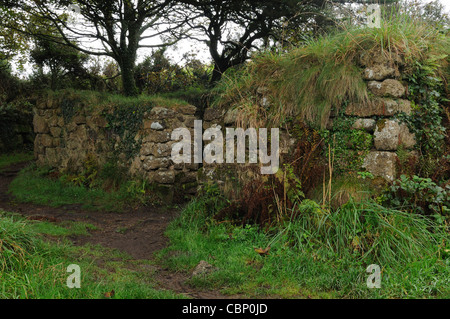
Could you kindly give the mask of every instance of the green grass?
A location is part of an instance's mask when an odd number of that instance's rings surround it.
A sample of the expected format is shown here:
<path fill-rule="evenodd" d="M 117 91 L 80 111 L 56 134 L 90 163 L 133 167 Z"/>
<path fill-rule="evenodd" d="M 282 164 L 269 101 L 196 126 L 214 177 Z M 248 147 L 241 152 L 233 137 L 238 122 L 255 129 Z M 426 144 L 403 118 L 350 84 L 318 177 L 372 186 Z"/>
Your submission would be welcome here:
<path fill-rule="evenodd" d="M 69 233 L 78 233 L 87 226 L 83 224 L 76 226 L 72 224 L 67 232 L 60 231 L 66 224 L 54 224 L 28 221 L 17 215 L 0 211 L 0 298 L 5 299 L 27 298 L 38 299 L 95 299 L 104 298 L 104 293 L 115 290 L 115 299 L 138 299 L 185 298 L 170 291 L 154 289 L 154 269 L 150 261 L 135 261 L 125 254 L 98 246 L 87 245 L 80 247 L 76 247 L 63 238 Z M 71 264 L 76 264 L 80 266 L 81 272 L 81 288 L 68 288 L 66 284 L 68 275 L 67 268 Z M 62 236 L 58 242 L 44 240 L 42 233 Z"/>
<path fill-rule="evenodd" d="M 30 161 L 33 159 L 33 153 L 31 152 L 15 152 L 13 153 L 3 154 L 0 158 L 0 172 L 6 168 L 7 167 L 18 163 Z"/>
<path fill-rule="evenodd" d="M 449 235 L 437 227 L 433 235 L 429 230 L 433 224 L 422 217 L 384 208 L 372 202 L 366 202 L 365 207 L 350 203 L 331 214 L 326 215 L 318 210 L 320 206 L 305 202 L 301 218 L 265 232 L 254 226 L 237 227 L 225 222 L 218 222 L 210 218 L 216 209 L 211 208 L 211 200 L 201 198 L 193 201 L 169 227 L 166 234 L 171 240 L 170 246 L 159 254 L 161 261 L 174 270 L 189 272 L 203 259 L 218 269 L 208 276 L 193 278 L 190 283 L 200 288 L 220 289 L 222 293 L 236 293 L 251 297 L 279 296 L 285 298 L 403 298 L 450 298 L 450 260 L 446 251 Z M 366 281 L 369 275 L 366 270 L 370 263 L 377 263 L 382 268 L 382 289 L 367 289 Z M 265 248 L 271 246 L 268 256 L 260 256 L 253 248 Z"/>
<path fill-rule="evenodd" d="M 100 188 L 89 188 L 72 184 L 61 179 L 52 179 L 47 177 L 48 169 L 42 168 L 37 168 L 33 165 L 21 171 L 18 175 L 11 183 L 9 189 L 18 201 L 52 206 L 57 207 L 67 205 L 78 204 L 87 209 L 99 210 L 116 211 L 120 212 L 135 199 L 127 190 L 127 184 L 123 184 L 118 190 L 108 192 Z"/>
<path fill-rule="evenodd" d="M 61 222 L 57 224 L 45 221 L 38 221 L 40 222 L 31 223 L 30 225 L 33 230 L 38 233 L 47 235 L 55 237 L 64 237 L 78 235 L 89 235 L 89 230 L 94 230 L 97 228 L 91 224 L 78 222 L 68 221 Z"/>
<path fill-rule="evenodd" d="M 86 108 L 94 106 L 101 109 L 105 107 L 112 106 L 135 107 L 136 105 L 143 106 L 152 106 L 154 105 L 164 107 L 168 107 L 187 104 L 187 102 L 175 96 L 174 97 L 168 96 L 168 97 L 157 95 L 146 95 L 144 94 L 133 97 L 129 97 L 118 94 L 105 93 L 101 92 L 66 89 L 67 90 L 51 91 L 46 92 L 49 98 L 60 99 L 70 99 L 76 101 L 82 101 Z"/>

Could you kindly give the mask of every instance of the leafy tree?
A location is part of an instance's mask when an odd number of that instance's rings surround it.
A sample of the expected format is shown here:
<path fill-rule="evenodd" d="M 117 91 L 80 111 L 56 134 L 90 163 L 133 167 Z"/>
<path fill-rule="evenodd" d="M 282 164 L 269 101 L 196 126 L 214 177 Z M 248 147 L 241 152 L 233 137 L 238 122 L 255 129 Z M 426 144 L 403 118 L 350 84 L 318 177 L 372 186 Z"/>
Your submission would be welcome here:
<path fill-rule="evenodd" d="M 97 56 L 107 56 L 113 58 L 120 66 L 124 95 L 136 95 L 137 93 L 134 76 L 134 70 L 137 53 L 140 48 L 147 48 L 164 47 L 178 40 L 169 40 L 168 36 L 172 35 L 182 26 L 182 21 L 171 20 L 170 22 L 166 19 L 171 2 L 167 0 L 114 0 L 109 1 L 95 0 L 51 0 L 47 1 L 35 0 L 22 0 L 14 1 L 4 0 L 0 7 L 0 27 L 26 35 L 44 39 L 69 46 L 86 54 Z M 59 34 L 56 37 L 43 32 L 41 28 L 35 29 L 33 22 L 41 25 L 49 25 L 57 30 Z M 20 23 L 14 23 L 10 17 L 15 14 L 19 19 Z M 164 41 L 156 43 L 149 43 L 150 40 L 159 40 L 162 36 Z M 100 48 L 89 44 L 101 42 Z M 72 7 L 74 13 L 69 12 Z M 182 37 L 178 34 L 177 39 Z"/>
<path fill-rule="evenodd" d="M 146 57 L 143 62 L 137 65 L 135 74 L 137 86 L 140 92 L 146 92 L 149 94 L 174 92 L 180 90 L 186 90 L 190 87 L 204 88 L 208 82 L 210 75 L 206 66 L 189 54 L 184 54 L 183 57 L 185 64 L 184 66 L 171 62 L 165 55 L 166 49 L 162 48 L 153 52 L 151 55 Z"/>
<path fill-rule="evenodd" d="M 80 53 L 80 51 L 68 46 L 44 39 L 37 39 L 35 47 L 31 52 L 31 59 L 37 64 L 41 70 L 45 67 L 48 67 L 50 71 L 50 88 L 53 90 L 58 89 L 63 78 L 70 76 L 74 80 L 78 77 L 84 78 L 88 77 L 88 73 L 83 64 L 87 62 L 88 58 L 88 55 Z"/>
<path fill-rule="evenodd" d="M 325 23 L 324 16 L 320 14 L 326 0 L 256 0 L 234 1 L 206 0 L 181 0 L 181 5 L 173 9 L 178 16 L 190 16 L 184 19 L 191 29 L 189 37 L 203 42 L 208 46 L 210 54 L 215 64 L 211 79 L 212 83 L 218 81 L 226 70 L 232 67 L 244 63 L 250 56 L 250 52 L 263 46 L 268 46 L 271 41 L 280 41 L 284 29 L 294 26 L 298 29 L 303 26 L 310 25 L 312 21 L 319 25 Z"/>

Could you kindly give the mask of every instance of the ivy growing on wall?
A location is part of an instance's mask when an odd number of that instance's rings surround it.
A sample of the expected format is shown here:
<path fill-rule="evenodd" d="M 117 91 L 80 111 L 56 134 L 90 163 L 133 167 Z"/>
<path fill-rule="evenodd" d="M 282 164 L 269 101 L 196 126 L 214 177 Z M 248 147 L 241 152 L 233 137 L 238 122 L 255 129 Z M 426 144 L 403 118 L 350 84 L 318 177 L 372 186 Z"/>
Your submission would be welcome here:
<path fill-rule="evenodd" d="M 439 75 L 438 70 L 441 66 L 440 63 L 444 56 L 434 56 L 422 61 L 416 61 L 407 76 L 409 96 L 414 110 L 410 116 L 405 116 L 404 120 L 416 135 L 417 142 L 417 148 L 420 152 L 423 159 L 422 164 L 420 169 L 422 174 L 427 177 L 435 173 L 437 168 L 449 170 L 448 166 L 450 162 L 450 154 L 447 154 L 445 139 L 447 134 L 447 130 L 443 123 L 444 113 L 442 105 L 449 101 L 445 96 L 443 80 Z"/>
<path fill-rule="evenodd" d="M 337 173 L 341 173 L 351 171 L 359 171 L 361 168 L 365 157 L 373 146 L 373 135 L 361 129 L 351 129 L 356 119 L 355 117 L 347 116 L 344 115 L 345 105 L 344 105 L 336 118 L 333 119 L 333 128 L 330 130 L 324 130 L 322 134 L 324 138 L 325 145 L 329 145 L 333 151 L 334 157 L 334 168 Z"/>
<path fill-rule="evenodd" d="M 62 114 L 64 121 L 65 124 L 69 123 L 77 111 L 77 104 L 80 100 L 72 97 L 70 98 L 63 98 L 61 102 L 61 108 Z"/>
<path fill-rule="evenodd" d="M 142 142 L 141 139 L 135 139 L 142 126 L 145 113 L 150 111 L 154 105 L 150 100 L 144 103 L 118 103 L 113 105 L 109 110 L 105 111 L 104 115 L 107 121 L 107 128 L 115 138 L 112 138 L 111 141 L 113 144 L 114 155 L 124 154 L 128 161 L 139 153 Z"/>

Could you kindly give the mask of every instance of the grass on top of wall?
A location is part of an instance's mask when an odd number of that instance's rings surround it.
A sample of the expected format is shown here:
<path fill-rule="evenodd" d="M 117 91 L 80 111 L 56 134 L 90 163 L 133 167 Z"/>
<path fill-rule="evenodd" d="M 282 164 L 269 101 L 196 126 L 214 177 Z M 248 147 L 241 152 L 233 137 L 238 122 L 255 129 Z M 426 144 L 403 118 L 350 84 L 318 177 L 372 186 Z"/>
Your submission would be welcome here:
<path fill-rule="evenodd" d="M 173 107 L 189 104 L 187 102 L 181 99 L 161 96 L 162 95 L 148 95 L 144 94 L 132 97 L 123 96 L 119 94 L 115 94 L 85 90 L 65 89 L 66 90 L 52 91 L 48 90 L 43 93 L 47 99 L 52 99 L 56 100 L 67 99 L 79 101 L 81 103 L 86 107 L 91 108 L 95 106 L 102 109 L 108 106 L 124 106 L 146 105 L 150 106 Z"/>
<path fill-rule="evenodd" d="M 407 66 L 413 66 L 417 62 L 434 58 L 439 66 L 436 76 L 443 78 L 448 77 L 445 73 L 449 59 L 447 55 L 450 50 L 450 39 L 448 35 L 417 19 L 401 15 L 397 15 L 383 21 L 380 28 L 374 28 L 350 26 L 341 31 L 325 35 L 307 42 L 303 45 L 285 52 L 266 52 L 256 56 L 240 71 L 231 70 L 223 75 L 223 79 L 214 90 L 217 97 L 213 104 L 217 107 L 238 109 L 238 122 L 253 127 L 266 127 L 267 123 L 278 126 L 287 119 L 298 115 L 306 121 L 317 126 L 325 127 L 332 107 L 338 109 L 347 101 L 359 102 L 362 106 L 369 98 L 369 93 L 362 76 L 361 55 L 382 56 L 388 61 L 394 64 L 403 63 Z M 407 67 L 403 71 L 403 75 L 414 70 Z M 262 103 L 262 95 L 266 98 L 266 102 Z"/>

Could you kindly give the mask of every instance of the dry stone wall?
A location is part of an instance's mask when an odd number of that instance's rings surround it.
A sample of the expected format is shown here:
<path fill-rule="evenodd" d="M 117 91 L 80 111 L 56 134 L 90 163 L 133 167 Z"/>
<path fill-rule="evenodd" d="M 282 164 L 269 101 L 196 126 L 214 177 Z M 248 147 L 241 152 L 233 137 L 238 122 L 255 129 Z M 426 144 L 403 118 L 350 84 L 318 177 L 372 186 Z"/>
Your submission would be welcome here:
<path fill-rule="evenodd" d="M 207 128 L 218 127 L 224 134 L 227 128 L 236 128 L 237 111 L 232 109 L 227 110 L 212 108 L 207 108 L 201 118 L 196 114 L 197 110 L 194 106 L 178 103 L 155 105 L 143 114 L 139 129 L 131 138 L 137 146 L 131 156 L 120 148 L 124 138 L 112 129 L 107 115 L 112 111 L 87 105 L 81 101 L 74 102 L 76 107 L 67 108 L 67 102 L 62 95 L 58 100 L 49 96 L 39 100 L 36 105 L 33 122 L 36 135 L 34 146 L 35 154 L 38 164 L 51 166 L 63 171 L 80 171 L 89 156 L 94 157 L 100 166 L 112 159 L 125 167 L 131 175 L 143 177 L 151 183 L 169 189 L 175 189 L 179 192 L 193 194 L 198 190 L 198 184 L 213 182 L 218 184 L 229 198 L 238 197 L 240 186 L 261 176 L 259 170 L 260 164 L 217 163 L 196 163 L 176 164 L 171 160 L 172 145 L 177 142 L 170 139 L 174 129 L 184 127 L 194 136 L 194 120 L 202 120 L 203 133 Z M 341 116 L 349 117 L 354 119 L 351 129 L 362 130 L 373 136 L 373 146 L 365 157 L 361 168 L 388 181 L 394 180 L 396 175 L 397 152 L 400 148 L 410 150 L 410 154 L 417 156 L 413 149 L 417 141 L 406 125 L 399 120 L 398 114 L 411 114 L 411 103 L 406 99 L 407 87 L 401 82 L 400 71 L 401 61 L 387 62 L 378 57 L 371 59 L 363 56 L 361 60 L 363 67 L 363 75 L 370 97 L 369 101 L 363 104 L 349 103 L 341 114 L 331 114 L 328 128 L 333 131 L 333 123 Z M 280 127 L 280 168 L 283 163 L 283 158 L 293 154 L 298 141 L 286 130 Z M 263 106 L 266 102 L 264 88 L 260 88 L 258 92 Z M 191 146 L 194 151 L 194 140 L 192 137 Z"/>
<path fill-rule="evenodd" d="M 404 84 L 400 81 L 400 73 L 399 69 L 402 65 L 401 58 L 388 63 L 384 58 L 363 56 L 360 63 L 364 66 L 363 77 L 366 83 L 370 96 L 369 102 L 363 104 L 351 103 L 345 109 L 345 116 L 352 116 L 356 118 L 352 128 L 355 129 L 364 129 L 373 135 L 374 146 L 364 160 L 363 167 L 375 176 L 391 181 L 395 179 L 396 175 L 397 150 L 401 147 L 407 150 L 412 150 L 416 143 L 415 135 L 411 133 L 406 124 L 401 122 L 397 117 L 401 112 L 409 116 L 412 110 L 410 101 L 406 99 L 407 89 Z M 336 120 L 336 114 L 332 114 L 329 125 L 329 129 L 333 127 L 333 121 Z M 417 156 L 415 152 L 411 151 L 411 155 Z"/>
<path fill-rule="evenodd" d="M 124 137 L 117 134 L 108 121 L 108 114 L 114 111 L 97 106 L 93 107 L 78 100 L 72 103 L 72 112 L 65 111 L 64 105 L 69 103 L 63 96 L 58 98 L 47 96 L 39 100 L 34 111 L 33 125 L 36 136 L 34 143 L 34 152 L 38 165 L 46 165 L 57 169 L 63 172 L 80 172 L 84 169 L 87 160 L 94 158 L 99 168 L 111 159 L 127 169 L 130 176 L 142 177 L 151 183 L 166 190 L 181 190 L 185 193 L 191 194 L 196 192 L 196 172 L 199 164 L 174 164 L 171 159 L 171 146 L 176 142 L 171 140 L 171 134 L 174 129 L 182 126 L 192 130 L 195 118 L 196 107 L 180 103 L 162 106 L 156 105 L 143 114 L 142 121 L 136 134 L 127 138 L 135 142 L 136 148 L 131 157 L 123 151 L 122 145 Z M 66 113 L 72 113 L 69 117 Z"/>
<path fill-rule="evenodd" d="M 387 181 L 393 181 L 396 177 L 396 168 L 398 160 L 396 152 L 401 147 L 408 151 L 410 155 L 417 157 L 417 152 L 413 151 L 416 141 L 414 134 L 410 132 L 406 124 L 397 118 L 402 113 L 409 115 L 412 111 L 410 101 L 406 99 L 407 88 L 401 81 L 401 72 L 402 62 L 401 58 L 391 59 L 389 63 L 383 57 L 361 56 L 361 62 L 363 75 L 369 94 L 369 101 L 363 104 L 359 103 L 349 103 L 342 114 L 332 113 L 327 128 L 333 131 L 333 124 L 340 115 L 354 120 L 351 129 L 364 131 L 372 135 L 372 146 L 368 153 L 363 159 L 361 170 L 365 170 Z M 219 166 L 212 164 L 204 164 L 200 175 L 203 181 L 216 181 L 226 193 L 233 193 L 240 188 L 238 181 L 250 181 L 254 176 L 250 168 L 256 166 L 247 164 L 243 165 L 229 164 Z M 223 110 L 210 108 L 205 111 L 204 119 L 204 129 L 214 126 L 221 128 L 232 127 L 236 125 L 237 110 Z M 284 156 L 293 154 L 297 142 L 296 138 L 280 127 L 280 168 L 282 165 Z M 265 88 L 258 88 L 261 100 L 259 104 L 264 105 L 269 100 L 264 97 Z"/>
<path fill-rule="evenodd" d="M 229 199 L 238 199 L 241 188 L 247 184 L 259 179 L 264 179 L 266 175 L 261 175 L 261 166 L 268 166 L 261 164 L 259 156 L 256 163 L 249 163 L 249 159 L 248 144 L 246 144 L 246 155 L 245 163 L 238 163 L 237 158 L 237 137 L 234 142 L 234 163 L 226 163 L 225 159 L 226 155 L 226 132 L 227 128 L 237 129 L 237 111 L 234 109 L 206 108 L 203 118 L 203 131 L 213 127 L 220 129 L 223 134 L 224 163 L 219 164 L 203 162 L 202 166 L 199 170 L 198 175 L 198 183 L 202 186 L 214 183 L 218 185 L 222 193 Z M 279 128 L 279 167 L 282 167 L 285 157 L 293 153 L 297 140 L 283 128 Z M 271 153 L 271 143 L 269 140 L 267 145 L 268 153 Z M 261 104 L 267 103 L 265 97 L 261 94 Z M 271 128 L 267 128 L 269 132 Z M 258 149 L 260 147 L 258 141 Z"/>

